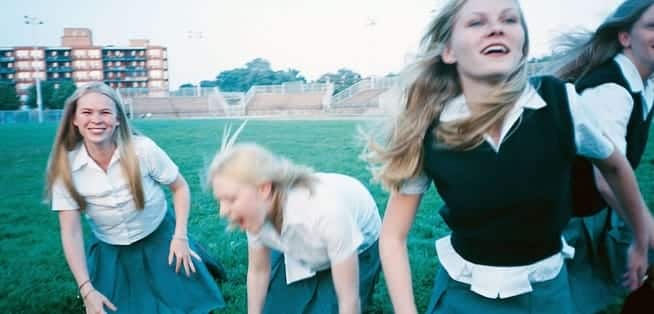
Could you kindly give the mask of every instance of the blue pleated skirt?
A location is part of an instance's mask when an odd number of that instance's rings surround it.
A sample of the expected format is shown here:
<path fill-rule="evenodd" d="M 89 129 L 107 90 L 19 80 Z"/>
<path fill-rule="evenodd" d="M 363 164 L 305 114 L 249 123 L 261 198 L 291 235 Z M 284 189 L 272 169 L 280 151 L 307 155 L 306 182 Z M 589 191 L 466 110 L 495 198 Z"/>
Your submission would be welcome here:
<path fill-rule="evenodd" d="M 215 280 L 215 276 L 224 276 L 224 272 L 217 262 L 210 257 L 205 250 L 192 240 L 188 241 L 190 248 L 201 256 L 202 261 L 193 258 L 196 273 L 187 278 L 185 271 L 175 272 L 175 264 L 168 266 L 168 259 L 170 244 L 174 230 L 174 218 L 169 211 L 160 225 L 152 234 L 130 245 L 112 245 L 101 241 L 92 235 L 88 246 L 87 260 L 91 281 L 94 287 L 111 301 L 118 309 L 117 313 L 207 313 L 212 310 L 224 308 L 225 304 L 220 290 Z"/>
<path fill-rule="evenodd" d="M 325 314 L 338 313 L 338 302 L 330 269 L 318 272 L 312 277 L 288 284 L 286 282 L 286 274 L 283 254 L 273 250 L 271 254 L 271 277 L 264 305 L 263 314 Z M 378 242 L 375 243 L 358 255 L 359 271 L 359 294 L 362 313 L 371 301 L 374 289 L 381 267 L 379 256 Z"/>

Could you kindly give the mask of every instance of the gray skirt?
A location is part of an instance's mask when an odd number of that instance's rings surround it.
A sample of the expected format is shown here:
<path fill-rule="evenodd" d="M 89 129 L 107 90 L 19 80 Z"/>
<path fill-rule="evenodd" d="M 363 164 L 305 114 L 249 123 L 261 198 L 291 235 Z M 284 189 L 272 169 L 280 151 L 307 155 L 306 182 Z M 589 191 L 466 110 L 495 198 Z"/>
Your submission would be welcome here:
<path fill-rule="evenodd" d="M 564 236 L 569 244 L 575 248 L 575 255 L 573 259 L 567 261 L 569 274 L 570 285 L 573 298 L 578 313 L 585 314 L 595 313 L 615 303 L 619 303 L 628 291 L 622 284 L 622 278 L 627 269 L 628 250 L 633 238 L 633 234 L 629 226 L 612 209 L 605 209 L 592 216 L 576 218 L 571 219 L 564 232 Z M 653 253 L 650 249 L 650 264 L 654 259 Z"/>
<path fill-rule="evenodd" d="M 174 265 L 168 266 L 168 257 L 170 244 L 174 230 L 174 218 L 168 212 L 160 226 L 148 236 L 130 245 L 112 245 L 101 241 L 91 234 L 88 247 L 87 260 L 91 281 L 94 287 L 111 301 L 118 309 L 117 313 L 207 313 L 212 310 L 224 308 L 225 302 L 212 274 L 222 276 L 222 268 L 197 244 L 190 239 L 189 246 L 202 257 L 203 262 L 193 259 L 196 272 L 189 277 L 182 271 L 175 273 Z"/>
<path fill-rule="evenodd" d="M 286 274 L 283 254 L 277 251 L 271 251 L 271 278 L 263 309 L 263 314 L 299 314 L 338 313 L 338 302 L 332 278 L 331 269 L 318 272 L 312 277 L 288 284 L 286 282 Z M 358 255 L 359 271 L 359 293 L 362 312 L 365 310 L 371 299 L 381 266 L 377 240 L 374 244 Z"/>
<path fill-rule="evenodd" d="M 569 288 L 566 268 L 564 266 L 558 276 L 551 280 L 532 284 L 533 292 L 503 299 L 490 299 L 472 292 L 469 285 L 456 281 L 443 269 L 439 269 L 435 280 L 434 287 L 427 314 L 474 314 L 478 313 L 489 314 L 497 313 L 506 314 L 567 314 L 574 313 L 572 301 Z"/>

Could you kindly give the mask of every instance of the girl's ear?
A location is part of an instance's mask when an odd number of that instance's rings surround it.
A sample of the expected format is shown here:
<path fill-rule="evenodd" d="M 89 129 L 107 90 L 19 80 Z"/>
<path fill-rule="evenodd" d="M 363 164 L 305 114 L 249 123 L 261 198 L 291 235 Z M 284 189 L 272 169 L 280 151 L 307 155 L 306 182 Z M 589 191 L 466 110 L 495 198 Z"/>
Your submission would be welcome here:
<path fill-rule="evenodd" d="M 623 48 L 630 48 L 631 46 L 631 37 L 629 33 L 629 32 L 624 31 L 618 33 L 618 40 Z"/>
<path fill-rule="evenodd" d="M 268 181 L 258 185 L 257 190 L 262 199 L 266 199 L 266 200 L 272 197 L 272 182 Z"/>
<path fill-rule="evenodd" d="M 449 45 L 446 45 L 444 48 L 442 54 L 441 52 L 441 57 L 442 61 L 446 64 L 455 64 L 457 61 L 455 56 L 454 55 L 452 50 Z"/>

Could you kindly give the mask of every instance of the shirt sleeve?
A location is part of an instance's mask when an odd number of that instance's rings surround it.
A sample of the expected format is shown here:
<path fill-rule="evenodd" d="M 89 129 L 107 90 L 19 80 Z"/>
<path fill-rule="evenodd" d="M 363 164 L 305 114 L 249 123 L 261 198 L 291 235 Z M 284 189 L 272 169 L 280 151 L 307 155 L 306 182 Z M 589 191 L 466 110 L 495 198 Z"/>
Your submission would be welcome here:
<path fill-rule="evenodd" d="M 56 180 L 52 187 L 52 211 L 74 210 L 78 210 L 79 206 L 76 202 L 72 197 L 61 180 Z"/>
<path fill-rule="evenodd" d="M 143 144 L 142 151 L 144 155 L 143 161 L 145 162 L 148 175 L 161 184 L 170 184 L 175 181 L 179 173 L 178 167 L 169 157 L 155 142 L 148 138 L 143 137 Z"/>
<path fill-rule="evenodd" d="M 574 130 L 574 134 L 577 154 L 588 158 L 597 159 L 606 159 L 613 153 L 614 145 L 606 134 L 602 130 L 599 126 L 593 112 L 597 110 L 591 110 L 593 104 L 587 104 L 576 92 L 573 84 L 568 83 L 566 86 Z"/>
<path fill-rule="evenodd" d="M 318 226 L 318 230 L 327 244 L 327 251 L 331 264 L 338 263 L 348 258 L 353 254 L 357 254 L 359 246 L 363 243 L 363 235 L 355 220 L 354 215 L 349 211 L 353 209 L 342 206 L 338 209 L 334 208 L 330 215 L 319 220 Z"/>
<path fill-rule="evenodd" d="M 631 113 L 633 109 L 633 100 L 629 92 L 619 85 L 613 83 L 609 83 L 585 90 L 580 97 L 582 105 L 587 107 L 605 134 L 615 145 L 618 150 L 624 154 L 626 151 L 626 141 L 627 127 Z"/>
<path fill-rule="evenodd" d="M 420 194 L 424 194 L 428 190 L 431 183 L 431 180 L 426 174 L 422 173 L 418 175 L 418 176 L 404 180 L 400 185 L 399 192 L 400 194 L 411 195 Z"/>

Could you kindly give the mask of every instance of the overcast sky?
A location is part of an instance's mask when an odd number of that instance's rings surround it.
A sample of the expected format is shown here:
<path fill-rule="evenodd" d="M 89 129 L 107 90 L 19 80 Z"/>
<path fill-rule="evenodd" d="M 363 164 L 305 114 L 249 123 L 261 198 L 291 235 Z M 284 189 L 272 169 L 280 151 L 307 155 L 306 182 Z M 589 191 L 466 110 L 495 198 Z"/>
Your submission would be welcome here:
<path fill-rule="evenodd" d="M 322 74 L 346 67 L 364 75 L 383 75 L 401 70 L 408 53 L 415 52 L 419 40 L 433 13 L 443 2 L 438 0 L 335 0 L 324 1 L 306 0 L 186 0 L 182 1 L 126 0 L 97 1 L 93 0 L 2 0 L 0 24 L 3 34 L 0 38 L 0 47 L 34 45 L 59 46 L 64 27 L 86 27 L 92 29 L 94 45 L 127 45 L 128 39 L 147 38 L 153 43 L 168 46 L 170 88 L 174 89 L 185 82 L 196 83 L 204 79 L 213 79 L 221 71 L 243 66 L 247 62 L 259 56 L 269 60 L 276 71 L 293 67 L 309 80 L 315 80 Z M 594 28 L 622 1 L 616 0 L 522 0 L 532 42 L 532 56 L 540 56 L 549 53 L 551 39 L 559 33 L 580 28 Z M 36 16 L 45 23 L 34 28 L 24 23 L 24 15 Z"/>

